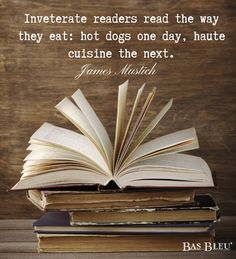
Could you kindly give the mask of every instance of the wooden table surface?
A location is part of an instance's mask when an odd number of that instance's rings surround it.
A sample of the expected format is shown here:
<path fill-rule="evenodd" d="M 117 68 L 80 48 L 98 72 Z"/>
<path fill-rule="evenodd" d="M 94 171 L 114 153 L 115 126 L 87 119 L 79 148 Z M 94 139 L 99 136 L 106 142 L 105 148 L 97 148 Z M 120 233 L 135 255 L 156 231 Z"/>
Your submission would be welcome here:
<path fill-rule="evenodd" d="M 51 253 L 37 254 L 37 240 L 35 235 L 32 230 L 32 222 L 35 220 L 0 220 L 0 257 L 5 259 L 10 258 L 24 259 L 31 258 L 103 258 L 141 258 L 162 258 L 166 259 L 175 257 L 175 259 L 182 258 L 236 258 L 236 248 L 235 244 L 236 238 L 236 217 L 222 217 L 221 221 L 217 224 L 216 233 L 216 242 L 233 242 L 233 246 L 231 251 L 200 252 L 158 252 L 120 253 Z"/>

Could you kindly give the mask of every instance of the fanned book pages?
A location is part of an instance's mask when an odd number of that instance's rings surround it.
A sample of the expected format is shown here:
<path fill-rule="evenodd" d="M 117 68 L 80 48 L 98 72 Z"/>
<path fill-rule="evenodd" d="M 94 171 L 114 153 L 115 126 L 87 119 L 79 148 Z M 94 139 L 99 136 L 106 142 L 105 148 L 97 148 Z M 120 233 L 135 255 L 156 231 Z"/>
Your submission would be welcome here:
<path fill-rule="evenodd" d="M 143 143 L 145 139 L 157 125 L 172 105 L 172 98 L 151 121 L 140 134 L 140 127 L 154 97 L 155 89 L 149 93 L 142 105 L 141 102 L 144 89 L 144 84 L 137 92 L 129 117 L 127 117 L 127 101 L 128 81 L 119 86 L 115 138 L 113 147 L 107 131 L 80 89 L 75 92 L 71 98 L 64 98 L 56 107 L 64 116 L 78 128 L 79 133 L 53 125 L 49 123 L 45 123 L 31 136 L 28 149 L 30 153 L 25 159 L 21 179 L 12 189 L 16 190 L 88 185 L 98 185 L 105 186 L 112 182 L 121 188 L 132 187 L 209 187 L 214 185 L 210 169 L 202 158 L 178 153 L 198 148 L 198 139 L 194 128 L 185 129 L 164 136 L 158 137 L 150 141 Z"/>

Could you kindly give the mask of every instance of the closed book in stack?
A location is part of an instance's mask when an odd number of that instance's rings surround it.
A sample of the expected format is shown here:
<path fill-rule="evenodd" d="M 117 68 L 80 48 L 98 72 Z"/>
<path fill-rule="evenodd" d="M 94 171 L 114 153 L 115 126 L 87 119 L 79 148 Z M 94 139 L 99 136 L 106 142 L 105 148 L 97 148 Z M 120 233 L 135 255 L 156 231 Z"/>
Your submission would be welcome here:
<path fill-rule="evenodd" d="M 208 222 L 212 223 L 216 222 L 219 217 L 219 208 L 215 203 L 211 195 L 207 194 L 203 195 L 196 195 L 194 201 L 180 205 L 177 203 L 173 205 L 154 207 L 136 207 L 125 209 L 120 209 L 92 210 L 93 211 L 82 210 L 74 211 L 70 213 L 71 219 L 71 225 L 98 225 L 127 224 L 128 221 L 130 225 L 131 224 L 155 224 L 159 223 L 168 224 L 168 222 L 180 223 L 183 222 Z"/>
<path fill-rule="evenodd" d="M 169 188 L 164 190 L 158 189 L 141 189 L 143 188 L 135 189 L 98 191 L 84 188 L 81 191 L 81 188 L 62 188 L 59 190 L 27 190 L 27 196 L 29 200 L 42 210 L 68 210 L 73 211 L 80 210 L 103 210 L 108 209 L 141 208 L 169 206 L 187 203 L 193 203 L 195 191 L 191 189 L 177 189 Z"/>

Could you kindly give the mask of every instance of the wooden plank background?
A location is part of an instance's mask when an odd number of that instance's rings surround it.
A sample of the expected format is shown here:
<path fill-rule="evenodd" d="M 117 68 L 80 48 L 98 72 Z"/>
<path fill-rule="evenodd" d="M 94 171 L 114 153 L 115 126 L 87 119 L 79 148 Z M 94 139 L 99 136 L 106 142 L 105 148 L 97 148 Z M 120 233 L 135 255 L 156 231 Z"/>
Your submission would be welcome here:
<path fill-rule="evenodd" d="M 216 177 L 217 185 L 213 192 L 220 207 L 223 215 L 236 215 L 235 170 L 235 66 L 235 17 L 236 3 L 230 0 L 170 1 L 123 0 L 115 1 L 61 1 L 1 0 L 0 5 L 0 18 L 1 22 L 0 35 L 1 46 L 0 67 L 1 78 L 0 85 L 1 89 L 0 104 L 1 111 L 0 128 L 0 164 L 1 218 L 36 218 L 41 214 L 35 207 L 26 200 L 24 193 L 11 193 L 5 192 L 19 179 L 22 166 L 22 161 L 26 154 L 25 149 L 30 136 L 43 122 L 47 121 L 62 126 L 74 129 L 53 107 L 65 96 L 71 95 L 80 86 L 93 105 L 99 116 L 113 138 L 114 134 L 117 86 L 126 80 L 130 79 L 130 87 L 129 98 L 133 97 L 136 90 L 145 81 L 148 89 L 157 86 L 158 97 L 155 101 L 150 116 L 154 114 L 169 98 L 174 97 L 174 106 L 160 124 L 159 128 L 151 135 L 153 137 L 192 126 L 196 127 L 200 142 L 200 150 L 191 153 L 202 156 L 209 164 Z M 21 42 L 16 38 L 19 30 L 44 33 L 69 31 L 78 36 L 81 29 L 91 33 L 95 28 L 103 34 L 111 29 L 117 32 L 130 32 L 134 34 L 146 31 L 158 33 L 167 30 L 181 32 L 188 37 L 193 30 L 200 31 L 216 31 L 226 33 L 226 40 L 222 42 L 195 42 L 189 41 L 179 44 L 157 42 L 159 43 L 130 41 L 122 46 L 115 42 L 96 42 L 81 43 L 76 35 L 73 41 L 67 42 L 52 42 L 44 40 L 39 44 L 27 42 Z M 112 60 L 73 60 L 66 58 L 67 50 L 86 48 L 91 49 L 96 47 L 110 49 L 115 52 L 121 47 L 132 48 L 140 51 L 146 49 L 161 49 L 166 46 L 175 53 L 175 58 L 171 60 L 157 60 L 137 58 L 134 62 L 135 65 L 149 65 L 158 62 L 158 74 L 154 76 L 86 76 L 77 81 L 73 79 L 83 64 L 90 63 L 97 66 L 110 66 L 116 71 L 132 60 L 120 60 L 116 54 Z M 103 25 L 94 26 L 90 23 L 84 25 L 24 24 L 24 13 L 30 13 L 34 15 L 48 15 L 52 13 L 59 15 L 72 15 L 76 13 L 90 17 L 97 14 L 111 15 L 117 12 L 124 15 L 162 15 L 167 12 L 171 15 L 178 13 L 196 16 L 200 14 L 207 15 L 220 15 L 220 21 L 216 27 L 195 24 L 191 25 L 144 25 L 140 23 L 136 25 Z"/>

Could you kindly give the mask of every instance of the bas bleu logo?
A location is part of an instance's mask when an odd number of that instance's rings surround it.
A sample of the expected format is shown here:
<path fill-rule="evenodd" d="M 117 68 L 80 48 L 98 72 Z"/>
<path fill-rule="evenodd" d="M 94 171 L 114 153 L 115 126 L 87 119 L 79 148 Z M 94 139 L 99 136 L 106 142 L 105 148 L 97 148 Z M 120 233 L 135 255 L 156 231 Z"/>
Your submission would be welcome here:
<path fill-rule="evenodd" d="M 226 250 L 227 251 L 231 250 L 231 248 L 233 244 L 233 242 L 223 243 L 215 243 L 209 242 L 199 243 L 183 242 L 183 251 L 218 251 Z"/>

